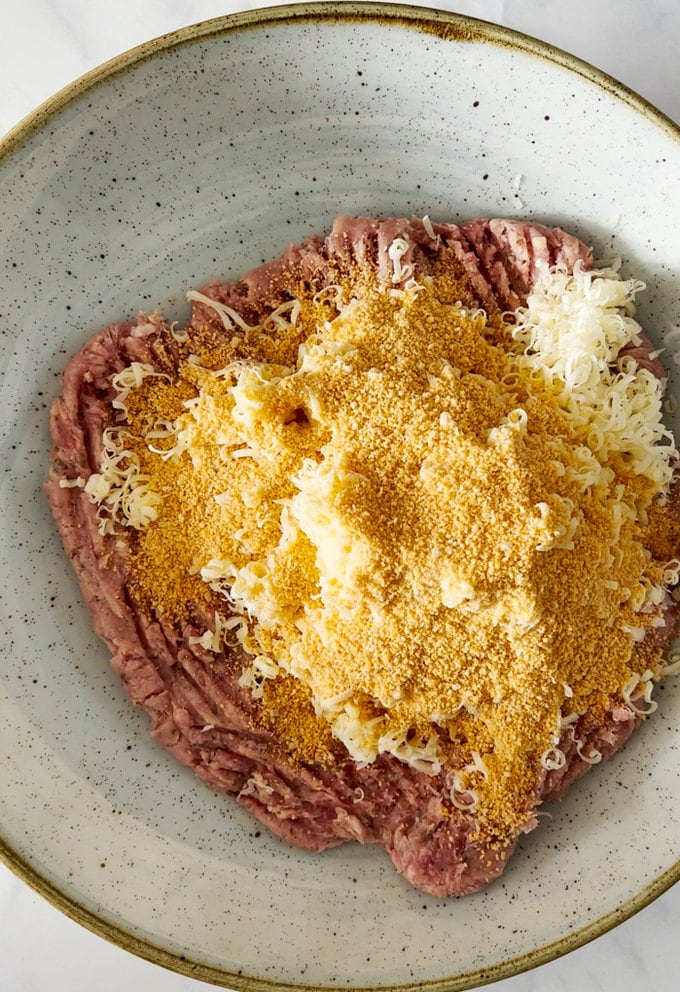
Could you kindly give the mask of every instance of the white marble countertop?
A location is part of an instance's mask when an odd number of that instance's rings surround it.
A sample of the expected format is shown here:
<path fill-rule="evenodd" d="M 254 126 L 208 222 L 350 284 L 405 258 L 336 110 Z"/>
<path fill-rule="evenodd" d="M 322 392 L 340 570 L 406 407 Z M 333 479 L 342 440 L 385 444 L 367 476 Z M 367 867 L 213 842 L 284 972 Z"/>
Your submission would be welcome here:
<path fill-rule="evenodd" d="M 53 92 L 96 65 L 145 40 L 197 21 L 263 5 L 243 0 L 138 0 L 24 0 L 4 4 L 0 17 L 0 134 L 5 132 Z M 675 0 L 554 0 L 442 0 L 437 6 L 514 27 L 577 55 L 612 74 L 680 124 L 680 59 L 676 56 L 680 35 L 680 7 Z M 195 992 L 207 986 L 140 960 L 88 932 L 59 913 L 0 865 L 0 989 L 10 992 L 34 992 L 49 988 L 51 992 L 117 992 L 124 988 L 158 992 Z M 613 931 L 561 959 L 493 986 L 500 992 L 573 992 L 574 988 L 623 992 L 670 992 L 679 988 L 674 941 L 680 934 L 680 886 L 676 885 L 656 902 Z"/>

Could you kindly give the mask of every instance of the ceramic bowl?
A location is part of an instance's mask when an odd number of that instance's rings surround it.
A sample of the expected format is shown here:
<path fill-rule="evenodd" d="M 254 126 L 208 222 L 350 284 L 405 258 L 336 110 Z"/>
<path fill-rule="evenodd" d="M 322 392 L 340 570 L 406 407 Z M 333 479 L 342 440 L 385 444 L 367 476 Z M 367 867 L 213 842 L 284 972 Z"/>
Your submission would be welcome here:
<path fill-rule="evenodd" d="M 302 854 L 273 838 L 230 800 L 210 790 L 149 740 L 147 718 L 130 706 L 92 629 L 42 495 L 48 460 L 48 410 L 67 358 L 101 325 L 159 307 L 172 319 L 186 316 L 183 292 L 214 277 L 235 277 L 346 213 L 426 215 L 438 220 L 494 215 L 525 216 L 565 227 L 593 244 L 597 256 L 621 255 L 625 269 L 647 282 L 639 316 L 658 345 L 680 320 L 680 218 L 676 193 L 680 164 L 680 133 L 668 120 L 622 86 L 572 57 L 505 29 L 446 13 L 402 6 L 326 3 L 255 11 L 190 27 L 124 54 L 58 94 L 5 138 L 0 150 L 0 251 L 3 269 L 0 348 L 3 447 L 0 501 L 1 610 L 0 832 L 3 857 L 21 876 L 82 924 L 154 962 L 232 988 L 463 989 L 528 968 L 581 944 L 639 909 L 680 876 L 678 837 L 668 827 L 680 817 L 680 692 L 675 679 L 658 692 L 659 711 L 607 766 L 595 768 L 522 844 L 503 877 L 484 892 L 460 900 L 438 901 L 409 888 L 378 849 L 347 845 L 322 855 Z M 677 367 L 671 360 L 671 392 L 678 393 Z"/>

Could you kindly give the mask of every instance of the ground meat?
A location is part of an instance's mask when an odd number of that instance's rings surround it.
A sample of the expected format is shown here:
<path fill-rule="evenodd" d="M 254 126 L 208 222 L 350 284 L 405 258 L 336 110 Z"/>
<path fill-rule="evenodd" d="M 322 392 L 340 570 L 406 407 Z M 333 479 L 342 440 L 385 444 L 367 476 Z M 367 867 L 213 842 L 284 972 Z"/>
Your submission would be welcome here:
<path fill-rule="evenodd" d="M 52 408 L 52 469 L 46 491 L 65 547 L 75 567 L 96 631 L 111 648 L 113 663 L 132 701 L 150 714 L 155 739 L 212 786 L 231 795 L 278 836 L 299 847 L 316 851 L 350 840 L 384 845 L 398 870 L 415 886 L 436 896 L 460 895 L 480 889 L 501 873 L 517 839 L 498 845 L 478 837 L 474 813 L 451 806 L 447 768 L 431 777 L 384 754 L 367 767 L 358 767 L 341 748 L 332 766 L 295 760 L 262 720 L 256 699 L 237 683 L 245 660 L 235 648 L 216 656 L 189 641 L 205 630 L 211 617 L 195 605 L 181 624 L 164 621 L 136 598 L 131 586 L 125 531 L 101 535 L 95 508 L 79 486 L 63 487 L 61 481 L 86 479 L 100 467 L 103 428 L 111 421 L 112 375 L 134 361 L 152 364 L 161 371 L 176 369 L 179 351 L 168 326 L 159 318 L 142 317 L 135 323 L 114 324 L 96 336 L 67 366 L 62 394 Z M 233 308 L 250 323 L 288 299 L 288 274 L 319 288 L 332 283 L 340 269 L 351 263 L 373 268 L 388 283 L 393 271 L 387 250 L 397 237 L 408 243 L 400 264 L 418 275 L 443 272 L 464 283 L 463 302 L 493 314 L 521 306 L 537 275 L 537 263 L 590 266 L 591 251 L 576 239 L 556 229 L 508 220 L 478 220 L 458 225 L 388 219 L 339 218 L 326 239 L 314 237 L 233 284 L 210 283 L 201 292 Z M 631 711 L 613 702 L 603 720 L 595 725 L 585 717 L 559 743 L 567 760 L 561 768 L 545 772 L 537 786 L 536 802 L 557 797 L 591 765 L 585 758 L 594 747 L 606 759 L 627 739 L 637 723 Z M 218 336 L 224 329 L 215 311 L 200 301 L 193 305 L 192 324 L 213 326 Z M 656 636 L 667 641 L 676 616 L 669 608 Z M 650 343 L 642 341 L 639 354 L 658 375 Z M 530 817 L 523 829 L 536 824 Z"/>

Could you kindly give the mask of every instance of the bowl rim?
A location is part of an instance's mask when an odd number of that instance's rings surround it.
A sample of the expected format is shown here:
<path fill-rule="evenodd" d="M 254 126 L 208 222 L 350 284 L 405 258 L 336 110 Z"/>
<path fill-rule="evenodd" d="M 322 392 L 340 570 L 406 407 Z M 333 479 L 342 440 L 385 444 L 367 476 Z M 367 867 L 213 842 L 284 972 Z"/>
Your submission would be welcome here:
<path fill-rule="evenodd" d="M 680 126 L 646 99 L 609 74 L 562 49 L 517 30 L 482 19 L 430 7 L 373 0 L 314 0 L 232 13 L 200 21 L 163 34 L 132 47 L 98 65 L 59 89 L 0 137 L 0 162 L 8 157 L 26 141 L 44 128 L 51 118 L 87 92 L 169 50 L 178 49 L 202 39 L 268 26 L 308 22 L 345 24 L 362 21 L 405 27 L 452 41 L 488 43 L 517 50 L 575 72 L 642 115 L 674 141 L 680 143 Z M 238 992 L 303 992 L 313 987 L 231 973 L 171 951 L 127 931 L 123 925 L 112 924 L 58 888 L 0 835 L 0 859 L 12 873 L 58 910 L 89 931 L 128 952 L 174 972 Z M 514 976 L 558 958 L 599 937 L 641 911 L 680 880 L 680 859 L 619 907 L 579 929 L 548 944 L 498 964 L 449 977 L 395 985 L 349 986 L 349 992 L 461 992 Z M 315 992 L 338 992 L 335 986 L 313 986 Z"/>

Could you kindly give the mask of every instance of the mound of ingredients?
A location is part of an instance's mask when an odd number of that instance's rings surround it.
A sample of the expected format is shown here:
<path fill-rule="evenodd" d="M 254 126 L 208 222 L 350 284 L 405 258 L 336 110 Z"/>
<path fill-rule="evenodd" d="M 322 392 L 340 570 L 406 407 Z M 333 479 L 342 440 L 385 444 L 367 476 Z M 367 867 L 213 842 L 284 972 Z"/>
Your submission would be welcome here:
<path fill-rule="evenodd" d="M 235 282 L 191 291 L 191 322 L 181 329 L 156 314 L 105 328 L 70 361 L 51 419 L 53 446 L 48 498 L 95 623 L 132 700 L 150 714 L 156 739 L 210 784 L 230 794 L 281 838 L 315 852 L 348 840 L 380 843 L 410 883 L 438 897 L 477 891 L 501 873 L 520 835 L 536 826 L 539 804 L 560 796 L 577 777 L 612 754 L 655 707 L 653 687 L 674 665 L 665 658 L 679 610 L 672 592 L 680 575 L 680 524 L 674 440 L 662 421 L 665 375 L 657 354 L 632 314 L 641 283 L 621 278 L 616 266 L 594 267 L 589 248 L 561 230 L 501 218 L 456 224 L 344 217 L 325 238 L 313 237 Z"/>

